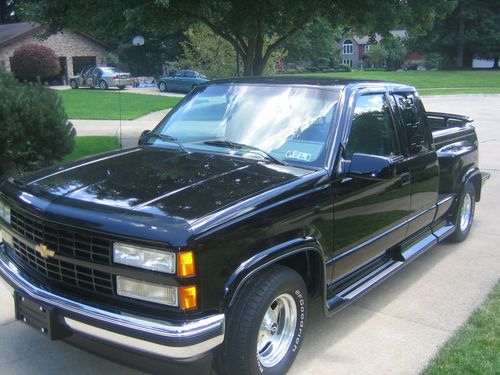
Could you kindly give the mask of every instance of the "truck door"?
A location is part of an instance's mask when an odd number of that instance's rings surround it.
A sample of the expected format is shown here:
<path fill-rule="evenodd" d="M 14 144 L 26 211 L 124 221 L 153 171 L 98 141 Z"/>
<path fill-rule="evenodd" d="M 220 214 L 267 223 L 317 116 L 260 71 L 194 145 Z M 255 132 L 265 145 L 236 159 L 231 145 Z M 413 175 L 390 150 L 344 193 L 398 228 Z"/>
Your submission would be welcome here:
<path fill-rule="evenodd" d="M 406 161 L 402 151 L 393 113 L 389 104 L 389 97 L 384 93 L 370 93 L 357 97 L 348 121 L 348 133 L 343 139 L 345 146 L 344 158 L 348 162 L 354 153 L 361 153 L 386 157 L 392 160 L 394 167 L 394 175 L 383 179 L 372 179 L 350 175 L 341 175 L 332 183 L 334 202 L 334 280 L 339 279 L 384 253 L 388 249 L 397 244 L 404 239 L 407 227 L 406 221 L 408 217 L 410 206 L 408 171 Z"/>
<path fill-rule="evenodd" d="M 408 166 L 411 180 L 410 187 L 411 200 L 410 207 L 409 225 L 407 236 L 410 236 L 419 230 L 430 224 L 434 218 L 439 186 L 439 168 L 437 156 L 433 142 L 431 129 L 427 119 L 426 113 L 422 103 L 418 96 L 413 92 L 393 94 L 397 107 L 398 116 L 405 130 L 403 135 L 406 137 L 406 143 L 408 159 Z"/>

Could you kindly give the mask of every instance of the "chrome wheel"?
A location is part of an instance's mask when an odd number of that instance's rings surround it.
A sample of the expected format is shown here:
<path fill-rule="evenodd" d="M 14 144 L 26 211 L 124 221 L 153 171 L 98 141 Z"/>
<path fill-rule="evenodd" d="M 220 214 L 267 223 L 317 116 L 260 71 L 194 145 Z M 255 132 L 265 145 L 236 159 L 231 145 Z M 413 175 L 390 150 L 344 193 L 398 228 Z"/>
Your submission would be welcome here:
<path fill-rule="evenodd" d="M 294 336 L 297 323 L 297 306 L 293 297 L 289 294 L 281 294 L 271 303 L 266 312 L 260 326 L 257 342 L 257 356 L 262 366 L 267 367 L 272 367 L 278 364 L 285 356 L 292 342 Z"/>
<path fill-rule="evenodd" d="M 159 88 L 161 92 L 165 92 L 167 91 L 167 87 L 165 83 L 163 82 L 161 82 L 159 86 Z"/>
<path fill-rule="evenodd" d="M 465 231 L 469 225 L 472 213 L 472 198 L 469 192 L 468 194 L 465 194 L 460 212 L 460 227 L 461 231 Z"/>

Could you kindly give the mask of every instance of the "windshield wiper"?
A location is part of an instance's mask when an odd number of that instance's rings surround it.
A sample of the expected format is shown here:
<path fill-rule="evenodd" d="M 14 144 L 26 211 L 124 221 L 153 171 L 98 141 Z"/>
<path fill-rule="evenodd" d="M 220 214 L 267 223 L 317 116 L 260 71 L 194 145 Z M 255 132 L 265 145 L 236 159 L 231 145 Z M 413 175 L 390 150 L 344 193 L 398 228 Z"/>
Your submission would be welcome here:
<path fill-rule="evenodd" d="M 170 135 L 164 134 L 151 133 L 149 136 L 149 138 L 158 138 L 162 140 L 163 141 L 171 142 L 172 143 L 176 143 L 183 152 L 189 153 L 189 152 L 186 148 L 177 138 Z"/>
<path fill-rule="evenodd" d="M 208 141 L 203 141 L 203 145 L 204 144 L 215 146 L 226 147 L 233 149 L 246 149 L 257 152 L 263 155 L 267 158 L 278 164 L 288 166 L 289 164 L 282 160 L 259 148 L 254 146 L 248 145 L 227 140 L 206 140 Z"/>

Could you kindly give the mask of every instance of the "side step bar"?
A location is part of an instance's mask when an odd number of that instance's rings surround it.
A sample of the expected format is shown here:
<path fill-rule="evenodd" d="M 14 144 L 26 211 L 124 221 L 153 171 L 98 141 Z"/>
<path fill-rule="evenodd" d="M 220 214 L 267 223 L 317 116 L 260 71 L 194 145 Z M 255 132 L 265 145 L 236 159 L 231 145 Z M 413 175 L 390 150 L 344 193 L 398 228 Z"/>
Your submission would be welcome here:
<path fill-rule="evenodd" d="M 453 233 L 455 226 L 450 223 L 429 234 L 403 251 L 398 260 L 390 259 L 360 279 L 341 290 L 336 292 L 331 298 L 326 301 L 326 310 L 327 316 L 331 316 L 382 282 L 410 262 Z"/>

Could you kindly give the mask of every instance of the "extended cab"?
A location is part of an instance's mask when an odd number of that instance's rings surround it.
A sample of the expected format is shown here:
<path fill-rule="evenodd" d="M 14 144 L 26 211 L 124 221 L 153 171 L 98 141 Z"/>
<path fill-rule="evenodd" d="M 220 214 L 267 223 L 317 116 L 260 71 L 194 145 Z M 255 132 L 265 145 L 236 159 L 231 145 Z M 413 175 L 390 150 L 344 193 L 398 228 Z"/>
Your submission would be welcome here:
<path fill-rule="evenodd" d="M 104 154 L 17 179 L 11 178 L 0 184 L 0 275 L 15 296 L 16 317 L 53 339 L 63 339 L 104 355 L 136 365 L 140 358 L 165 359 L 178 371 L 193 366 L 195 373 L 209 373 L 213 362 L 218 374 L 284 374 L 292 364 L 303 341 L 308 319 L 308 302 L 313 295 L 321 298 L 328 317 L 444 239 L 465 240 L 472 226 L 475 204 L 481 197 L 483 181 L 489 177 L 478 169 L 478 142 L 470 117 L 426 112 L 413 86 L 384 82 L 277 78 L 214 81 L 197 87 L 168 114 L 153 131 L 142 134 L 138 147 Z"/>

